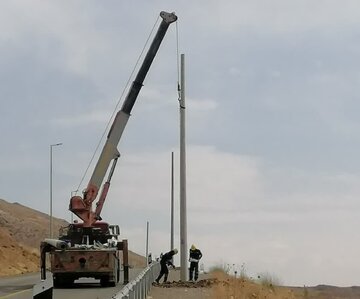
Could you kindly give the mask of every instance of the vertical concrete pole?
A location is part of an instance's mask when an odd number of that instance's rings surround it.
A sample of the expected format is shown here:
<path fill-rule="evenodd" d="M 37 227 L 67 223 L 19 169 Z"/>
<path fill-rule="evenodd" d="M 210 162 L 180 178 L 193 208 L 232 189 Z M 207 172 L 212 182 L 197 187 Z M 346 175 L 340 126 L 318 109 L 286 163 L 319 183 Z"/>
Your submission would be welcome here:
<path fill-rule="evenodd" d="M 182 281 L 186 281 L 188 272 L 187 269 L 187 226 L 186 203 L 186 159 L 185 136 L 185 55 L 181 53 L 181 65 L 180 72 L 181 70 L 180 95 L 180 159 L 180 247 L 181 245 L 180 251 L 181 267 L 180 278 Z"/>
<path fill-rule="evenodd" d="M 171 155 L 171 227 L 170 246 L 170 250 L 173 250 L 174 248 L 174 152 L 172 152 Z"/>
<path fill-rule="evenodd" d="M 147 220 L 146 236 L 146 264 L 144 265 L 148 266 L 149 262 L 149 258 L 148 260 L 149 254 L 149 249 L 148 251 L 149 245 L 149 223 Z"/>

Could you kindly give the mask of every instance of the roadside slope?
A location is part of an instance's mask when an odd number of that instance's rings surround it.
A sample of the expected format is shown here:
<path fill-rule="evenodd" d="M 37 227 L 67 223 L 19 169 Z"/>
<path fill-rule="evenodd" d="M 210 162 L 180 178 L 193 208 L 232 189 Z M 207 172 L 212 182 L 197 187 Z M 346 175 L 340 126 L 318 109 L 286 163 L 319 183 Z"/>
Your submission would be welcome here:
<path fill-rule="evenodd" d="M 49 236 L 49 215 L 30 208 L 17 203 L 10 203 L 0 198 L 0 259 L 1 263 L 0 272 L 0 277 L 5 276 L 21 274 L 39 271 L 39 250 L 40 242 Z M 138 267 L 145 267 L 145 258 L 129 250 L 129 262 L 131 266 Z M 69 224 L 67 221 L 53 217 L 53 227 L 54 235 L 56 235 L 61 227 Z"/>
<path fill-rule="evenodd" d="M 263 285 L 250 280 L 246 280 L 229 276 L 224 273 L 219 272 L 215 272 L 208 274 L 200 274 L 198 282 L 179 282 L 179 278 L 180 270 L 170 272 L 168 284 L 154 285 L 151 290 L 149 299 L 164 299 L 168 298 L 177 299 L 199 299 L 222 298 L 245 299 L 296 299 L 294 291 L 289 288 Z"/>

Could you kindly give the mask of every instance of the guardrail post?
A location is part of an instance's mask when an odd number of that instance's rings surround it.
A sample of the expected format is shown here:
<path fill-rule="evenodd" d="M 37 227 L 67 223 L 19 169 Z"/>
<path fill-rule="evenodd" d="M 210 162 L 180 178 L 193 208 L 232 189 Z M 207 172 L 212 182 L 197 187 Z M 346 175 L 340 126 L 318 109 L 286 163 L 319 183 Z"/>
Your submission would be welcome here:
<path fill-rule="evenodd" d="M 147 291 L 148 285 L 148 275 L 146 272 L 144 279 L 144 297 L 146 298 L 148 293 L 148 289 Z"/>
<path fill-rule="evenodd" d="M 141 297 L 142 299 L 140 290 L 141 284 L 141 282 L 137 282 L 136 287 L 137 296 L 136 299 L 141 299 Z"/>
<path fill-rule="evenodd" d="M 135 295 L 136 297 L 135 287 L 136 286 L 132 285 L 129 292 L 129 299 L 135 299 L 136 298 Z"/>

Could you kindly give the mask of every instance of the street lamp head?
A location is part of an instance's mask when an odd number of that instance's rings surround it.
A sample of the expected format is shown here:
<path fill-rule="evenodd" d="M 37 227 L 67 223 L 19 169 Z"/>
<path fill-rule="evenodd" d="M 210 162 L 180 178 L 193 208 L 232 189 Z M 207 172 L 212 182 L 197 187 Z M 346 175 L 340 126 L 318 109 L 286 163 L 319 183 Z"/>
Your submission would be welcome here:
<path fill-rule="evenodd" d="M 49 146 L 53 147 L 51 146 L 57 146 L 62 145 L 62 143 L 58 143 L 56 144 L 52 144 Z"/>

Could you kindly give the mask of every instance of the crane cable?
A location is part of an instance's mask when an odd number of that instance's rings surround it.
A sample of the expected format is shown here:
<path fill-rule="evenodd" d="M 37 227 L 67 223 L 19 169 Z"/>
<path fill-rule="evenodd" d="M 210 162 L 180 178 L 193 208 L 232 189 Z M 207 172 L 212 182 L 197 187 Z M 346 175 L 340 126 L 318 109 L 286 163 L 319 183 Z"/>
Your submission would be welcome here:
<path fill-rule="evenodd" d="M 180 77 L 180 66 L 179 43 L 179 34 L 178 25 L 178 21 L 176 21 L 176 50 L 177 68 L 177 82 L 178 100 L 181 107 L 181 94 Z"/>
<path fill-rule="evenodd" d="M 152 36 L 158 22 L 159 22 L 160 16 L 158 16 L 151 30 L 139 56 L 138 57 L 136 62 L 131 73 L 123 90 L 119 98 L 110 118 L 102 135 L 97 145 L 85 171 L 76 190 L 74 191 L 76 195 L 85 178 L 99 148 L 111 124 L 114 117 L 118 110 L 118 107 L 120 103 L 123 98 L 125 92 L 128 88 L 130 84 L 132 78 L 139 64 L 140 60 L 141 59 L 148 44 L 151 36 Z"/>
<path fill-rule="evenodd" d="M 176 42 L 177 68 L 177 85 L 178 97 L 179 107 L 182 109 L 186 109 L 184 108 L 186 107 L 182 106 L 181 95 L 181 91 L 182 87 L 180 81 L 181 72 L 180 67 L 180 63 L 179 44 L 179 34 L 178 25 L 178 21 L 176 21 Z"/>

